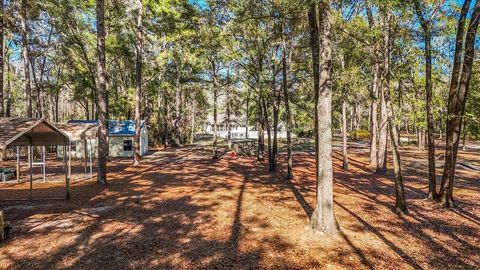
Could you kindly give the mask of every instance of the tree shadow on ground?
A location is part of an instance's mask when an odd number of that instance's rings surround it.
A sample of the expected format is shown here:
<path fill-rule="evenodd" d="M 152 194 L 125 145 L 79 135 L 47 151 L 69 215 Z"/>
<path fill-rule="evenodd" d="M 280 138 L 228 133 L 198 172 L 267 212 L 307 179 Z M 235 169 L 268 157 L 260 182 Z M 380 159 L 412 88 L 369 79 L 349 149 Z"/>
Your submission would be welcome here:
<path fill-rule="evenodd" d="M 394 198 L 394 187 L 393 182 L 368 172 L 364 163 L 352 159 L 350 170 L 346 171 L 341 168 L 341 162 L 334 163 L 335 171 L 335 203 L 340 211 L 346 213 L 357 221 L 351 225 L 339 220 L 340 224 L 349 232 L 368 232 L 372 233 L 400 257 L 407 264 L 416 269 L 423 268 L 418 261 L 428 262 L 422 264 L 438 268 L 442 268 L 448 265 L 468 269 L 474 269 L 480 248 L 473 240 L 479 237 L 479 228 L 476 215 L 460 207 L 451 211 L 428 206 L 427 208 L 417 202 L 419 198 L 423 198 L 427 195 L 423 190 L 419 189 L 416 181 L 406 182 L 407 198 L 411 215 L 404 219 L 398 217 L 393 214 Z M 295 187 L 304 185 L 315 186 L 301 179 L 289 186 L 303 209 L 306 200 Z M 408 246 L 404 246 L 404 238 L 421 245 L 423 250 L 423 254 L 411 253 Z M 465 220 L 452 219 L 462 225 L 459 226 L 448 217 L 448 213 L 454 213 Z M 368 250 L 364 250 L 364 258 L 368 261 L 375 261 Z M 295 166 L 306 167 L 314 159 L 306 160 Z M 407 180 L 411 178 L 413 171 L 406 171 Z M 384 215 L 382 209 L 388 209 L 390 218 Z M 452 253 L 449 245 L 455 246 L 457 250 Z M 353 205 L 361 205 L 361 211 L 353 210 L 358 208 Z M 471 223 L 464 223 L 467 219 Z M 356 245 L 350 241 L 351 246 Z M 342 159 L 337 157 L 338 161 Z"/>
<path fill-rule="evenodd" d="M 0 246 L 0 260 L 7 268 L 26 269 L 73 269 L 112 268 L 116 269 L 135 268 L 188 269 L 193 268 L 218 269 L 247 267 L 253 269 L 262 267 L 263 254 L 273 245 L 288 246 L 280 237 L 273 243 L 262 245 L 253 245 L 246 249 L 242 243 L 248 229 L 242 223 L 243 202 L 250 185 L 250 176 L 258 173 L 255 165 L 230 163 L 225 160 L 212 160 L 200 151 L 186 149 L 162 156 L 152 156 L 138 167 L 130 167 L 126 164 L 111 168 L 109 185 L 101 186 L 91 182 L 72 187 L 72 199 L 68 201 L 37 201 L 30 203 L 35 207 L 22 210 L 17 215 L 8 210 L 7 216 L 14 220 L 15 231 L 10 239 Z M 224 220 L 217 217 L 218 209 L 230 204 L 228 215 Z M 285 258 L 283 267 L 296 264 Z M 255 184 L 263 184 L 263 180 L 255 178 Z M 229 230 L 217 230 L 223 226 Z M 56 192 L 54 187 L 50 192 Z"/>
<path fill-rule="evenodd" d="M 284 226 L 304 226 L 313 211 L 315 184 L 312 178 L 313 159 L 311 155 L 296 155 L 295 162 L 296 178 L 292 181 L 284 181 L 284 156 L 280 157 L 280 173 L 267 172 L 266 162 L 258 162 L 251 159 L 231 159 L 227 157 L 214 161 L 203 148 L 192 147 L 163 152 L 149 157 L 138 167 L 129 167 L 130 163 L 118 161 L 109 176 L 111 180 L 107 186 L 100 186 L 92 182 L 80 183 L 72 188 L 72 200 L 56 202 L 48 201 L 33 202 L 31 209 L 7 210 L 7 217 L 14 217 L 15 229 L 10 239 L 0 246 L 0 261 L 7 268 L 27 269 L 152 268 L 210 269 L 251 268 L 322 268 L 317 259 L 306 257 L 300 264 L 295 256 L 303 256 L 301 250 L 305 248 L 288 237 L 280 224 L 290 215 L 296 223 Z M 416 201 L 411 205 L 412 216 L 404 219 L 398 218 L 391 210 L 393 203 L 393 181 L 372 175 L 360 160 L 353 158 L 351 171 L 343 171 L 335 165 L 335 206 L 343 240 L 353 250 L 365 268 L 375 268 L 379 263 L 400 258 L 402 263 L 413 268 L 421 268 L 425 265 L 437 268 L 454 267 L 473 268 L 478 248 L 471 240 L 478 236 L 477 217 L 464 209 L 452 213 L 456 219 L 470 222 L 457 229 L 450 219 L 432 215 L 426 207 Z M 341 252 L 330 258 L 344 267 L 355 267 L 349 261 L 340 261 L 347 256 Z M 409 198 L 422 197 L 415 182 L 408 182 L 408 192 L 419 193 Z M 422 246 L 422 253 L 414 253 L 404 241 L 411 241 Z M 365 245 L 366 234 L 383 244 L 377 247 Z M 459 249 L 453 251 L 447 247 L 446 242 Z"/>

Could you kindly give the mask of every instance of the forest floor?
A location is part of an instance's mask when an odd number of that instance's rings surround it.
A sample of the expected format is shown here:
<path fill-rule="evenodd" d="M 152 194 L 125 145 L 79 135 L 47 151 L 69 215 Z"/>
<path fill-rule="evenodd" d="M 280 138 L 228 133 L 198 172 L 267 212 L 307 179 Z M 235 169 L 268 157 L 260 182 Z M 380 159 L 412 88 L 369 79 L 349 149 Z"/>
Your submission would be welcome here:
<path fill-rule="evenodd" d="M 427 188 L 427 171 L 426 152 L 409 148 L 402 151 L 407 199 L 410 214 L 402 218 L 393 213 L 394 189 L 391 171 L 386 177 L 376 176 L 367 166 L 368 148 L 352 145 L 350 151 L 350 167 L 348 171 L 341 170 L 341 154 L 334 152 L 334 209 L 340 232 L 337 236 L 327 237 L 311 231 L 307 223 L 315 204 L 314 154 L 310 151 L 295 151 L 294 156 L 295 180 L 285 181 L 285 156 L 281 154 L 278 173 L 268 173 L 267 163 L 244 157 L 232 159 L 226 154 L 218 160 L 211 160 L 209 150 L 199 145 L 172 150 L 157 151 L 143 160 L 140 167 L 132 167 L 130 160 L 115 160 L 110 162 L 109 185 L 103 186 L 88 180 L 73 181 L 71 200 L 50 200 L 41 198 L 63 197 L 63 182 L 34 183 L 34 201 L 6 201 L 10 199 L 26 198 L 29 184 L 0 184 L 0 201 L 7 219 L 13 228 L 6 241 L 0 244 L 0 269 L 11 269 L 265 269 L 480 269 L 480 172 L 458 167 L 454 194 L 457 207 L 449 209 L 425 200 Z M 477 165 L 480 161 L 479 150 L 461 151 L 461 158 Z"/>

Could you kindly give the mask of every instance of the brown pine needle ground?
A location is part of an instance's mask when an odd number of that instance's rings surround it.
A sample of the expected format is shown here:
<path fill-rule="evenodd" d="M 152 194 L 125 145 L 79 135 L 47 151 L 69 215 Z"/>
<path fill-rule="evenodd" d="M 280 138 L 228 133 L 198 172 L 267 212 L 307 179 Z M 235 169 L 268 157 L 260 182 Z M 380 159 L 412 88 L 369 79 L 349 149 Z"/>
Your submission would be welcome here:
<path fill-rule="evenodd" d="M 308 229 L 308 216 L 312 213 L 315 201 L 314 160 L 312 153 L 296 152 L 294 158 L 295 181 L 284 181 L 284 155 L 279 159 L 280 171 L 274 174 L 268 172 L 267 164 L 243 157 L 233 160 L 227 154 L 219 160 L 211 160 L 209 151 L 196 146 L 174 150 L 159 151 L 142 161 L 141 167 L 131 167 L 129 160 L 115 160 L 110 164 L 109 185 L 102 186 L 92 181 L 77 181 L 72 185 L 72 200 L 47 200 L 4 202 L 8 199 L 28 198 L 28 184 L 0 184 L 0 199 L 13 229 L 6 242 L 0 244 L 0 269 L 239 269 L 477 269 L 480 261 L 480 172 L 458 169 L 455 192 L 456 208 L 449 210 L 426 200 L 427 182 L 426 153 L 413 150 L 403 150 L 406 191 L 410 214 L 401 219 L 393 213 L 393 185 L 392 174 L 385 178 L 374 175 L 366 166 L 367 149 L 352 149 L 350 171 L 341 170 L 341 154 L 334 153 L 335 201 L 334 209 L 341 233 L 335 237 L 325 237 Z M 34 183 L 34 198 L 63 197 L 63 183 Z M 464 159 L 479 163 L 480 157 L 475 152 L 461 153 Z M 85 178 L 89 174 L 78 174 L 82 170 L 78 160 L 76 178 Z"/>

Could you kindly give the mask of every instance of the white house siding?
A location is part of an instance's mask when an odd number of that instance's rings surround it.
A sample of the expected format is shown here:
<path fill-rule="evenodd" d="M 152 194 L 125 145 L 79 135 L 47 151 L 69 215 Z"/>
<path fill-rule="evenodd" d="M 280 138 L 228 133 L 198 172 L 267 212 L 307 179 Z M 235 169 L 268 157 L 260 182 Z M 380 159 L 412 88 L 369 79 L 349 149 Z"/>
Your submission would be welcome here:
<path fill-rule="evenodd" d="M 231 133 L 231 138 L 235 139 L 238 138 L 245 138 L 246 136 L 245 127 L 240 127 L 236 130 L 232 130 Z M 249 129 L 248 133 L 248 137 L 251 138 L 258 138 L 258 131 L 256 130 L 251 130 Z M 221 138 L 228 138 L 228 131 L 223 130 L 221 131 L 217 131 L 217 136 Z M 287 137 L 287 132 L 285 131 L 278 131 L 277 133 L 277 137 L 281 139 L 283 139 Z M 205 129 L 205 133 L 214 135 L 213 134 L 213 130 L 212 132 L 211 129 Z M 269 133 L 265 131 L 263 136 L 267 137 Z M 297 137 L 296 136 L 292 131 L 291 136 L 293 138 Z M 271 135 L 273 139 L 273 135 L 274 133 L 272 130 Z"/>
<path fill-rule="evenodd" d="M 82 141 L 78 141 L 72 142 L 72 145 L 75 144 L 75 147 L 72 146 L 71 157 L 74 158 L 85 158 L 85 153 L 84 148 L 85 150 L 85 144 L 83 140 Z M 97 140 L 93 139 L 91 141 L 87 140 L 87 157 L 89 157 L 89 152 L 91 149 L 92 154 L 92 158 L 97 156 Z M 63 157 L 63 148 L 64 147 L 61 146 L 57 147 L 57 156 L 59 157 Z"/>
<path fill-rule="evenodd" d="M 116 136 L 114 137 L 109 137 L 109 156 L 112 157 L 133 157 L 133 148 L 134 150 L 133 143 L 133 137 Z M 132 142 L 132 150 L 130 151 L 124 151 L 124 141 L 127 140 L 131 140 Z"/>
<path fill-rule="evenodd" d="M 134 137 L 130 136 L 110 136 L 109 139 L 109 157 L 133 157 L 134 149 Z M 148 152 L 148 133 L 146 129 L 144 129 L 141 134 L 140 144 L 141 156 L 142 156 Z M 128 151 L 124 150 L 124 140 L 132 140 L 132 150 Z"/>
<path fill-rule="evenodd" d="M 109 157 L 133 157 L 133 137 L 125 136 L 112 136 L 108 137 L 109 145 Z M 74 158 L 84 158 L 84 141 L 77 141 L 74 149 L 72 146 L 71 157 Z M 148 133 L 144 130 L 141 135 L 141 156 L 145 155 L 148 151 Z M 87 143 L 87 158 L 89 156 L 90 147 L 92 152 L 92 157 L 97 157 L 98 149 L 97 144 L 97 140 L 91 140 L 91 148 L 89 140 Z M 132 140 L 132 151 L 123 151 L 123 144 L 124 140 Z M 63 147 L 57 147 L 57 157 L 63 157 Z"/>

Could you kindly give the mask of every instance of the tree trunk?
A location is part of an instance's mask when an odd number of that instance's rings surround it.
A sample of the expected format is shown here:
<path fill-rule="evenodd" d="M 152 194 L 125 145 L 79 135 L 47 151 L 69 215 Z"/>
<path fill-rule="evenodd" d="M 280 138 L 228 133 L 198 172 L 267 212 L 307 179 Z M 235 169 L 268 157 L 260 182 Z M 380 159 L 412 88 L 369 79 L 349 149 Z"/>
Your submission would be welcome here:
<path fill-rule="evenodd" d="M 174 114 L 175 113 L 173 121 L 173 129 L 172 144 L 174 147 L 178 147 L 182 145 L 181 138 L 181 134 L 180 130 L 179 123 L 181 120 L 181 91 L 182 87 L 180 83 L 180 72 L 181 71 L 177 70 L 175 88 Z"/>
<path fill-rule="evenodd" d="M 107 184 L 107 157 L 109 149 L 108 145 L 107 134 L 108 129 L 107 108 L 106 74 L 105 42 L 105 31 L 104 8 L 105 7 L 104 0 L 96 0 L 96 11 L 97 43 L 97 100 L 98 122 L 99 122 L 98 129 L 98 169 L 97 182 L 101 184 Z"/>
<path fill-rule="evenodd" d="M 57 89 L 55 89 L 55 122 L 58 123 L 59 121 L 59 100 L 60 90 L 57 86 Z"/>
<path fill-rule="evenodd" d="M 41 86 L 41 82 L 39 82 L 36 75 L 35 66 L 35 58 L 30 57 L 31 76 L 33 79 L 33 84 L 35 85 L 35 89 L 36 109 L 35 117 L 42 118 L 44 118 L 44 110 L 42 105 Z"/>
<path fill-rule="evenodd" d="M 378 174 L 385 175 L 387 171 L 387 155 L 388 133 L 388 117 L 387 106 L 385 101 L 385 97 L 381 94 L 380 95 L 381 117 L 379 134 L 378 155 L 377 166 L 376 171 Z M 383 86 L 380 87 L 380 92 L 388 91 L 388 89 L 383 89 Z"/>
<path fill-rule="evenodd" d="M 404 192 L 404 188 L 400 154 L 399 149 L 397 128 L 395 122 L 395 116 L 393 106 L 391 102 L 390 87 L 390 59 L 391 45 L 390 22 L 390 17 L 391 15 L 388 10 L 383 10 L 382 13 L 383 28 L 384 34 L 382 80 L 381 95 L 385 105 L 388 128 L 390 136 L 390 140 L 393 156 L 395 179 L 395 195 L 396 199 L 395 206 L 396 212 L 400 215 L 408 213 Z M 401 87 L 399 84 L 398 91 Z"/>
<path fill-rule="evenodd" d="M 462 150 L 465 151 L 466 149 L 466 136 L 467 138 L 466 129 L 466 119 L 464 119 L 463 122 L 463 126 L 462 131 L 463 135 L 462 144 Z"/>
<path fill-rule="evenodd" d="M 475 2 L 474 10 L 469 24 L 464 43 L 463 39 L 465 22 L 469 7 L 469 0 L 466 0 L 462 8 L 457 30 L 455 56 L 449 95 L 448 102 L 448 115 L 452 116 L 447 119 L 446 149 L 444 170 L 441 183 L 440 196 L 441 200 L 448 207 L 453 207 L 453 186 L 461 126 L 465 111 L 466 98 L 468 95 L 469 86 L 475 51 L 475 40 L 479 22 L 480 8 L 480 0 Z M 463 69 L 461 66 L 461 58 L 463 55 Z"/>
<path fill-rule="evenodd" d="M 349 109 L 350 115 L 349 119 L 350 125 L 349 131 L 353 133 L 354 129 L 354 122 L 353 111 L 353 107 L 350 107 L 350 111 Z"/>
<path fill-rule="evenodd" d="M 258 123 L 258 133 L 257 160 L 262 161 L 264 160 L 265 148 L 265 141 L 264 134 L 265 126 L 265 122 L 264 118 L 267 117 L 264 115 L 263 104 L 263 93 L 261 85 L 261 77 L 263 70 L 263 58 L 259 57 L 258 58 L 258 66 L 259 66 L 256 80 L 256 84 L 259 88 L 258 89 L 259 94 L 258 95 L 258 101 L 257 99 L 258 107 L 258 115 L 257 119 Z"/>
<path fill-rule="evenodd" d="M 46 106 L 45 101 L 46 89 L 45 91 L 44 81 L 45 69 L 47 61 L 47 53 L 44 53 L 43 56 L 41 63 L 40 69 L 39 80 L 41 82 L 37 85 L 38 89 L 37 88 L 38 101 L 41 115 L 46 118 L 49 119 L 48 110 L 44 107 Z M 47 40 L 47 51 L 48 49 L 49 51 L 54 29 L 52 24 L 50 28 Z M 33 72 L 33 67 L 32 69 L 33 76 L 35 79 L 35 75 Z M 47 84 L 48 82 L 48 76 L 47 78 Z M 32 64 L 33 66 L 33 61 Z"/>
<path fill-rule="evenodd" d="M 355 101 L 353 102 L 352 111 L 352 119 L 353 125 L 352 130 L 354 135 L 353 138 L 355 141 L 358 140 L 357 132 L 358 130 L 358 119 L 357 115 L 358 113 L 357 106 L 357 102 Z"/>
<path fill-rule="evenodd" d="M 135 123 L 134 146 L 134 166 L 138 166 L 140 164 L 141 156 L 140 142 L 141 130 L 141 107 L 142 67 L 143 45 L 143 7 L 142 0 L 137 0 L 137 18 L 136 41 L 135 47 L 136 51 L 136 64 L 135 68 L 136 76 L 135 103 Z"/>
<path fill-rule="evenodd" d="M 317 26 L 316 9 L 315 4 L 311 5 L 308 16 L 310 29 L 310 36 L 312 47 L 312 53 L 314 69 L 319 72 L 314 74 L 318 83 L 315 89 L 315 119 L 316 139 L 315 143 L 316 147 L 316 174 L 317 186 L 316 195 L 317 199 L 316 204 L 316 208 L 311 218 L 311 225 L 314 230 L 319 231 L 328 235 L 336 234 L 338 232 L 333 211 L 333 182 L 332 147 L 331 114 L 332 82 L 332 53 L 331 34 L 330 11 L 330 3 L 326 1 L 320 1 L 319 6 L 319 23 Z"/>
<path fill-rule="evenodd" d="M 213 90 L 214 108 L 213 116 L 214 120 L 214 132 L 213 145 L 213 149 L 212 158 L 214 159 L 218 159 L 217 143 L 218 138 L 217 137 L 217 109 L 218 103 L 217 105 L 218 92 L 216 78 L 216 67 L 214 62 L 212 60 L 212 63 L 211 61 L 213 74 L 212 81 Z"/>
<path fill-rule="evenodd" d="M 6 96 L 5 113 L 5 117 L 10 117 L 11 115 L 11 100 L 12 86 L 11 82 L 10 75 L 9 75 L 11 71 L 10 58 L 8 52 L 8 46 L 7 48 L 6 57 L 6 61 L 7 71 L 6 69 L 7 74 L 6 79 L 7 79 Z"/>
<path fill-rule="evenodd" d="M 375 42 L 370 48 L 370 49 L 374 56 L 372 63 L 373 71 L 372 69 L 373 77 L 371 86 L 370 99 L 371 97 L 370 114 L 370 159 L 369 166 L 376 171 L 378 168 L 378 162 L 379 158 L 378 147 L 379 136 L 378 134 L 379 130 L 378 123 L 378 114 L 379 80 L 380 66 L 379 62 L 380 58 L 378 55 L 378 44 Z M 374 27 L 376 27 L 377 23 L 373 14 L 371 5 L 368 0 L 365 0 L 365 4 L 367 16 L 368 21 L 370 30 L 374 30 Z"/>
<path fill-rule="evenodd" d="M 423 151 L 425 148 L 425 134 L 423 128 L 419 127 L 418 130 L 418 135 L 417 133 L 418 139 L 418 146 L 417 146 L 419 151 Z"/>
<path fill-rule="evenodd" d="M 287 145 L 287 177 L 286 175 L 287 180 L 293 179 L 293 164 L 292 160 L 291 139 L 291 116 L 289 98 L 288 90 L 287 73 L 287 64 L 286 49 L 287 47 L 285 42 L 283 42 L 282 63 L 282 82 L 283 94 L 285 106 L 286 127 Z"/>
<path fill-rule="evenodd" d="M 32 104 L 33 99 L 31 91 L 30 71 L 29 66 L 30 60 L 29 60 L 28 37 L 28 32 L 26 20 L 27 20 L 27 0 L 22 0 L 21 4 L 20 21 L 21 25 L 22 47 L 22 55 L 24 66 L 24 84 L 27 103 L 27 117 L 33 117 Z"/>
<path fill-rule="evenodd" d="M 455 145 L 455 141 L 459 139 L 452 137 L 460 132 L 459 118 L 447 117 L 446 121 L 446 138 L 445 163 L 440 188 L 439 197 L 447 207 L 453 206 L 453 198 L 448 198 L 448 193 L 447 191 L 450 178 L 453 178 L 455 173 L 456 157 L 456 153 L 455 148 L 459 147 Z M 462 55 L 464 51 L 463 40 L 465 29 L 466 18 L 470 5 L 471 0 L 465 0 L 463 5 L 461 11 L 457 27 L 456 40 L 456 44 L 454 56 L 454 63 L 452 71 L 450 88 L 447 107 L 447 116 L 452 112 L 457 110 L 456 105 L 458 98 L 459 82 L 461 74 L 462 64 Z M 458 132 L 454 132 L 454 128 L 458 128 Z"/>
<path fill-rule="evenodd" d="M 342 103 L 342 127 L 343 147 L 343 168 L 344 170 L 348 170 L 348 163 L 349 163 L 348 159 L 347 140 L 347 122 L 346 103 L 346 99 L 344 96 Z"/>
<path fill-rule="evenodd" d="M 227 70 L 227 84 L 226 95 L 227 93 L 226 100 L 226 114 L 227 120 L 226 124 L 227 132 L 227 140 L 228 148 L 230 151 L 232 146 L 231 127 L 231 114 L 230 85 L 230 67 L 228 67 Z"/>
<path fill-rule="evenodd" d="M 36 101 L 36 112 L 35 117 L 42 118 L 44 117 L 43 113 L 44 111 L 42 107 L 41 96 L 41 85 L 40 87 L 41 82 L 38 82 L 36 75 L 35 64 L 35 58 L 30 57 L 31 75 L 31 76 L 33 79 L 35 87 Z"/>
<path fill-rule="evenodd" d="M 192 108 L 191 125 L 191 133 L 190 144 L 192 144 L 194 143 L 195 131 L 195 100 L 192 100 Z"/>
<path fill-rule="evenodd" d="M 264 129 L 265 125 L 264 116 L 263 105 L 262 98 L 262 94 L 260 91 L 259 95 L 257 103 L 258 103 L 258 139 L 257 160 L 262 161 L 264 160 L 264 155 L 265 145 L 264 140 L 265 142 L 264 135 Z"/>
<path fill-rule="evenodd" d="M 281 96 L 279 92 L 276 97 L 276 101 L 272 101 L 276 104 L 274 104 L 273 121 L 273 141 L 272 154 L 272 158 L 271 171 L 276 171 L 277 167 L 278 151 L 278 133 L 279 113 L 279 109 L 281 100 Z"/>
<path fill-rule="evenodd" d="M 387 172 L 387 153 L 389 125 L 388 124 L 388 109 L 384 93 L 390 91 L 389 89 L 388 78 L 385 77 L 389 75 L 389 44 L 386 42 L 389 42 L 389 35 L 387 32 L 384 36 L 384 42 L 382 47 L 382 51 L 379 58 L 384 62 L 380 66 L 380 105 L 381 115 L 379 140 L 378 153 L 378 162 L 376 171 L 378 174 L 385 175 Z M 388 19 L 384 16 L 380 16 L 380 24 L 381 28 L 385 30 L 388 26 Z"/>
<path fill-rule="evenodd" d="M 250 94 L 250 90 L 248 90 L 247 98 L 246 103 L 246 111 L 245 126 L 246 124 L 245 131 L 245 138 L 247 139 L 249 138 L 248 131 L 249 121 L 248 117 L 249 117 Z"/>
<path fill-rule="evenodd" d="M 276 171 L 277 165 L 278 140 L 277 136 L 278 126 L 279 109 L 281 98 L 281 94 L 277 93 L 276 86 L 276 67 L 275 63 L 273 63 L 272 88 L 272 92 L 273 114 L 273 139 L 272 146 L 270 163 L 269 170 L 273 172 L 274 171 Z"/>
<path fill-rule="evenodd" d="M 376 170 L 378 166 L 378 159 L 377 155 L 378 149 L 378 79 L 379 65 L 375 62 L 374 66 L 373 75 L 373 79 L 371 87 L 371 94 L 370 117 L 370 163 L 370 167 Z"/>
<path fill-rule="evenodd" d="M 432 110 L 433 104 L 432 75 L 432 47 L 431 42 L 432 38 L 431 31 L 431 20 L 425 20 L 419 0 L 415 0 L 414 3 L 415 9 L 423 30 L 424 42 L 425 50 L 424 48 L 425 60 L 425 91 L 426 105 L 425 103 L 427 126 L 427 137 L 428 157 L 429 179 L 429 186 L 428 199 L 434 199 L 436 196 L 436 187 L 435 154 L 434 122 L 433 114 Z"/>
<path fill-rule="evenodd" d="M 227 103 L 226 114 L 227 118 L 226 121 L 227 137 L 227 141 L 228 149 L 230 150 L 232 146 L 231 127 L 231 111 L 229 98 L 229 92 L 227 95 Z"/>
<path fill-rule="evenodd" d="M 4 19 L 2 15 L 0 18 L 0 117 L 4 117 L 5 115 L 4 88 L 4 58 L 5 54 L 4 33 Z M 5 1 L 1 0 L 0 5 L 0 14 L 4 14 L 4 2 Z"/>
<path fill-rule="evenodd" d="M 272 158 L 273 160 L 272 144 L 271 131 L 271 127 L 268 114 L 268 108 L 266 100 L 265 102 L 265 97 L 263 97 L 262 100 L 263 114 L 264 126 L 266 127 L 267 135 L 267 141 L 268 157 L 269 171 L 273 171 L 274 168 L 272 167 L 273 163 Z"/>
<path fill-rule="evenodd" d="M 398 135 L 397 128 L 395 122 L 394 110 L 390 100 L 390 95 L 386 91 L 382 94 L 386 96 L 386 102 L 389 109 L 390 110 L 388 118 L 388 122 L 390 134 L 390 139 L 392 147 L 394 168 L 395 178 L 395 195 L 396 199 L 395 206 L 396 212 L 401 215 L 408 213 L 406 201 L 405 199 L 402 169 L 401 166 L 401 161 L 398 142 Z M 389 88 L 382 88 L 382 92 L 385 89 Z"/>
<path fill-rule="evenodd" d="M 347 92 L 345 88 L 343 88 L 342 91 L 342 117 L 341 121 L 342 129 L 341 127 L 342 133 L 342 138 L 343 142 L 342 149 L 343 163 L 342 167 L 344 170 L 348 170 L 348 151 L 347 146 L 348 142 L 347 133 L 348 135 L 347 128 Z M 342 72 L 343 70 L 344 72 L 345 68 L 344 56 L 340 55 L 341 60 L 340 61 Z M 354 137 L 356 141 L 356 132 L 354 132 Z"/>

